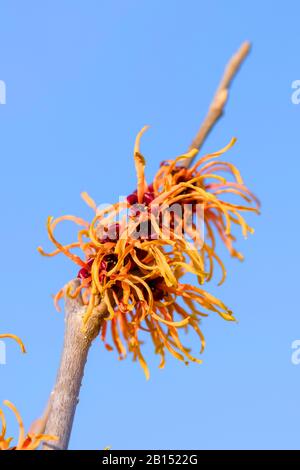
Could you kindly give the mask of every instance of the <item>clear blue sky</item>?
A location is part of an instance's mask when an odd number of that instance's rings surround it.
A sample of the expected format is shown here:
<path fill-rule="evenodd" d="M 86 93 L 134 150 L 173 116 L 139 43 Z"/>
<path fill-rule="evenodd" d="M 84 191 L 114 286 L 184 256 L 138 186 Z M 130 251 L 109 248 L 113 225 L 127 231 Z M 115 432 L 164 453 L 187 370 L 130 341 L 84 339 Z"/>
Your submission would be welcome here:
<path fill-rule="evenodd" d="M 151 379 L 147 383 L 140 368 L 129 359 L 119 363 L 115 354 L 105 351 L 100 341 L 96 341 L 91 351 L 70 448 L 99 449 L 111 444 L 114 449 L 147 448 L 192 448 L 196 449 L 233 448 L 300 448 L 300 367 L 291 363 L 291 342 L 300 338 L 299 275 L 299 179 L 300 163 L 299 140 L 300 107 L 291 103 L 291 82 L 300 78 L 299 39 L 300 2 L 188 0 L 50 1 L 1 1 L 0 12 L 0 77 L 7 85 L 7 105 L 0 105 L 1 195 L 1 296 L 0 333 L 9 330 L 22 336 L 29 352 L 24 358 L 13 343 L 7 343 L 7 366 L 0 366 L 0 400 L 11 399 L 19 408 L 27 425 L 41 412 L 54 381 L 62 343 L 63 317 L 54 310 L 51 295 L 75 274 L 74 266 L 62 256 L 51 260 L 40 257 L 35 248 L 40 244 L 49 248 L 45 227 L 46 216 L 71 213 L 86 217 L 92 215 L 78 196 L 85 189 L 99 202 L 113 201 L 121 194 L 128 194 L 135 186 L 132 152 L 135 135 L 144 124 L 151 124 L 151 129 L 143 140 L 143 150 L 148 160 L 148 175 L 153 175 L 161 160 L 175 155 L 186 149 L 207 109 L 226 61 L 245 38 L 253 41 L 253 52 L 234 83 L 225 117 L 207 140 L 204 151 L 213 151 L 227 143 L 232 136 L 238 137 L 238 143 L 228 156 L 240 169 L 247 183 L 263 201 L 263 215 L 252 222 L 256 228 L 255 236 L 238 244 L 246 257 L 244 264 L 226 258 L 229 274 L 228 282 L 220 288 L 213 282 L 209 288 L 231 306 L 240 324 L 229 324 L 212 316 L 205 321 L 203 327 L 207 342 L 203 365 L 186 367 L 169 357 L 164 371 L 158 370 L 157 358 L 150 353 Z M 17 429 L 10 418 L 10 430 Z"/>

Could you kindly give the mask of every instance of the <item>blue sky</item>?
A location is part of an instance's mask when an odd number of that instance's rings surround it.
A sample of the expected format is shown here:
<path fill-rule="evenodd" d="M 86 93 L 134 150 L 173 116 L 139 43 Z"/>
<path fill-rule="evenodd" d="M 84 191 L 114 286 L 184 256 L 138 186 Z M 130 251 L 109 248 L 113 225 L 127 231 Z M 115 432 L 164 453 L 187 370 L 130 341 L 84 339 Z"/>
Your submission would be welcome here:
<path fill-rule="evenodd" d="M 299 49 L 299 2 L 190 0 L 57 1 L 1 1 L 0 10 L 0 79 L 7 84 L 7 104 L 0 105 L 1 195 L 1 298 L 0 332 L 11 331 L 23 337 L 29 353 L 22 357 L 13 343 L 7 343 L 7 366 L 0 365 L 0 400 L 11 399 L 19 408 L 27 425 L 42 411 L 53 384 L 62 344 L 63 318 L 53 307 L 51 295 L 75 275 L 74 266 L 61 256 L 51 260 L 40 257 L 35 248 L 40 244 L 49 248 L 45 226 L 47 216 L 71 213 L 90 218 L 91 213 L 78 196 L 85 189 L 99 202 L 111 202 L 134 189 L 135 181 L 132 152 L 135 135 L 143 125 L 150 124 L 151 128 L 143 140 L 143 151 L 147 159 L 149 180 L 163 159 L 175 156 L 186 149 L 205 114 L 226 62 L 243 40 L 250 39 L 253 43 L 252 53 L 233 85 L 225 116 L 207 140 L 203 151 L 213 151 L 223 146 L 235 135 L 239 140 L 228 156 L 240 169 L 247 183 L 259 196 L 263 204 L 262 217 L 250 220 L 256 229 L 256 235 L 238 243 L 246 258 L 243 264 L 225 257 L 230 277 L 221 288 L 212 282 L 209 289 L 231 306 L 240 322 L 235 326 L 211 315 L 202 325 L 207 342 L 203 365 L 186 367 L 169 357 L 164 371 L 158 370 L 157 358 L 149 352 L 151 379 L 147 383 L 140 368 L 129 359 L 121 362 L 98 341 L 93 345 L 87 367 L 70 448 L 99 449 L 109 444 L 115 449 L 145 448 L 162 449 L 300 448 L 299 405 L 300 367 L 291 363 L 291 342 L 300 338 L 298 265 L 299 257 L 298 177 L 300 168 L 299 141 L 300 106 L 291 103 L 292 82 L 300 78 Z M 12 434 L 16 429 L 14 422 L 9 419 Z M 191 337 L 189 342 L 196 347 L 196 339 Z"/>

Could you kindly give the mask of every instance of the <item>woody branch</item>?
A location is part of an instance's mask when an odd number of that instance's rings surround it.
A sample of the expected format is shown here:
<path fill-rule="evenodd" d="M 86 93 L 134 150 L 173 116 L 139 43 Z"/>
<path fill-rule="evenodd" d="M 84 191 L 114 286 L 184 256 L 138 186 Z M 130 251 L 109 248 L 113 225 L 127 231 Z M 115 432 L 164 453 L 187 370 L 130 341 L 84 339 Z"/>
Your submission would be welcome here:
<path fill-rule="evenodd" d="M 64 343 L 58 372 L 55 385 L 51 397 L 50 409 L 45 434 L 58 436 L 58 440 L 54 444 L 50 442 L 45 442 L 42 450 L 60 450 L 67 449 L 72 429 L 74 417 L 79 398 L 79 394 L 89 350 L 94 339 L 98 336 L 103 319 L 107 313 L 105 303 L 101 302 L 92 314 L 84 331 L 82 327 L 82 319 L 85 312 L 85 308 L 80 297 L 73 300 L 65 296 L 65 328 Z M 195 148 L 200 149 L 209 133 L 222 115 L 228 98 L 229 89 L 233 79 L 250 50 L 250 43 L 245 41 L 227 64 L 224 74 L 213 99 L 206 116 L 189 148 Z M 185 162 L 187 167 L 192 164 L 192 158 Z M 77 281 L 73 281 L 76 286 Z"/>

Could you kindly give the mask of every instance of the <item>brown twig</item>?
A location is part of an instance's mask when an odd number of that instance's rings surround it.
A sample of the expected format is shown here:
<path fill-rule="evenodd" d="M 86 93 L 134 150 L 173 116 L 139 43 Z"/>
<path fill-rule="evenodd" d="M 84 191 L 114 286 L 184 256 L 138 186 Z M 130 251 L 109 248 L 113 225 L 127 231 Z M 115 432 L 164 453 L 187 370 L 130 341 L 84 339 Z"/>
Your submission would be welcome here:
<path fill-rule="evenodd" d="M 251 48 L 251 43 L 246 41 L 241 46 L 237 52 L 232 57 L 226 67 L 222 78 L 206 116 L 198 131 L 189 148 L 189 150 L 196 148 L 200 150 L 206 138 L 214 126 L 223 114 L 226 103 L 228 98 L 230 86 L 241 65 L 249 53 Z M 193 158 L 184 161 L 187 167 L 191 165 Z"/>
<path fill-rule="evenodd" d="M 65 333 L 64 342 L 60 365 L 54 390 L 52 391 L 51 404 L 46 429 L 47 435 L 55 435 L 60 439 L 54 443 L 45 442 L 42 450 L 56 450 L 67 449 L 72 428 L 75 412 L 79 399 L 79 393 L 90 346 L 99 333 L 101 322 L 107 313 L 105 304 L 101 303 L 90 318 L 85 332 L 82 331 L 82 320 L 85 310 L 80 298 L 72 300 L 65 296 Z M 207 115 L 189 149 L 196 148 L 200 149 L 206 137 L 222 114 L 228 97 L 228 90 L 233 78 L 250 50 L 250 44 L 246 41 L 228 64 Z M 192 163 L 192 159 L 185 162 L 188 166 Z M 73 281 L 76 287 L 77 281 Z"/>

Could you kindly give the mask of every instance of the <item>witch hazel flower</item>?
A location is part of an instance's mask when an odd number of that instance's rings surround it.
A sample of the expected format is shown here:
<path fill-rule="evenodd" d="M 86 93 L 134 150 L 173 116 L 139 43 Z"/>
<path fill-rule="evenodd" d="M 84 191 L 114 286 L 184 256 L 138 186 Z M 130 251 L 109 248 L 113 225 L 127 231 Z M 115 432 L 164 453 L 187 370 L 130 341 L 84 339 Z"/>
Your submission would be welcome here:
<path fill-rule="evenodd" d="M 13 437 L 7 437 L 7 429 L 5 415 L 2 409 L 0 409 L 0 422 L 1 426 L 0 433 L 0 450 L 35 450 L 38 448 L 42 441 L 47 440 L 53 441 L 57 440 L 57 437 L 44 434 L 40 432 L 40 426 L 39 422 L 35 422 L 32 426 L 28 433 L 25 433 L 24 425 L 20 414 L 15 406 L 9 401 L 5 399 L 4 405 L 8 407 L 14 414 L 18 423 L 19 427 L 19 434 L 18 439 L 16 444 L 13 444 Z"/>
<path fill-rule="evenodd" d="M 216 240 L 218 235 L 233 256 L 242 258 L 233 245 L 234 237 L 231 231 L 232 225 L 239 225 L 245 237 L 253 231 L 246 222 L 242 214 L 246 212 L 258 212 L 259 204 L 256 198 L 245 186 L 237 169 L 234 165 L 216 160 L 233 146 L 235 139 L 219 151 L 203 157 L 189 169 L 184 163 L 197 155 L 197 149 L 162 163 L 151 184 L 147 183 L 145 173 L 146 160 L 140 151 L 140 140 L 147 126 L 137 136 L 134 151 L 134 159 L 137 178 L 137 187 L 126 199 L 101 210 L 87 193 L 82 194 L 83 199 L 96 213 L 90 223 L 74 216 L 50 217 L 47 222 L 48 236 L 57 249 L 48 255 L 41 247 L 39 252 L 46 256 L 54 256 L 61 252 L 79 267 L 77 283 L 70 283 L 65 294 L 71 298 L 79 298 L 86 307 L 83 319 L 83 329 L 101 302 L 105 302 L 107 313 L 101 324 L 100 337 L 108 350 L 115 348 L 122 360 L 130 351 L 134 360 L 138 359 L 148 379 L 149 371 L 142 351 L 145 336 L 152 339 L 155 353 L 160 356 L 160 367 L 164 368 L 166 351 L 184 363 L 203 362 L 184 344 L 183 333 L 192 330 L 199 336 L 201 354 L 204 350 L 205 342 L 201 327 L 202 320 L 210 313 L 215 313 L 227 321 L 234 321 L 234 316 L 225 304 L 201 287 L 212 278 L 215 262 L 222 268 L 222 283 L 226 276 L 226 270 L 216 251 Z M 76 241 L 66 245 L 61 244 L 55 237 L 55 228 L 61 221 L 72 221 L 80 227 Z M 184 282 L 183 277 L 186 273 L 194 274 L 200 286 L 194 286 Z M 226 201 L 223 197 L 229 194 L 242 199 L 243 204 Z M 199 218 L 205 224 L 207 239 L 199 228 Z M 65 293 L 62 288 L 55 297 L 56 306 Z M 73 249 L 81 250 L 82 255 L 74 254 Z M 180 211 L 172 211 L 175 205 Z"/>

